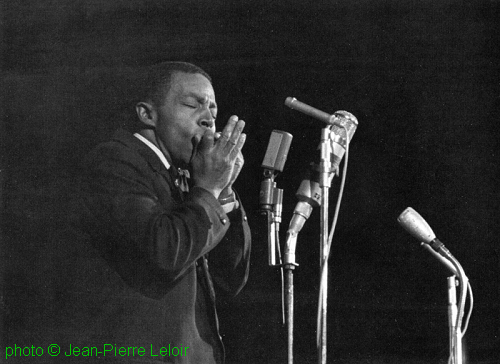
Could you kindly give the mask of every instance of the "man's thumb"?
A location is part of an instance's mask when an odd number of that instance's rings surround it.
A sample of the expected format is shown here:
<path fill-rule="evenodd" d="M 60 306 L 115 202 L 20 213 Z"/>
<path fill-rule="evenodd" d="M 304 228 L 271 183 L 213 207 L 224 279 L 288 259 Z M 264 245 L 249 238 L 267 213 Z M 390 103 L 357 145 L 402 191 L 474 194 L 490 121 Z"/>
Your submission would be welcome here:
<path fill-rule="evenodd" d="M 206 130 L 204 134 L 200 136 L 201 135 L 197 135 L 193 138 L 195 138 L 196 148 L 198 152 L 202 152 L 208 150 L 213 146 L 214 142 L 214 134 L 212 130 Z"/>

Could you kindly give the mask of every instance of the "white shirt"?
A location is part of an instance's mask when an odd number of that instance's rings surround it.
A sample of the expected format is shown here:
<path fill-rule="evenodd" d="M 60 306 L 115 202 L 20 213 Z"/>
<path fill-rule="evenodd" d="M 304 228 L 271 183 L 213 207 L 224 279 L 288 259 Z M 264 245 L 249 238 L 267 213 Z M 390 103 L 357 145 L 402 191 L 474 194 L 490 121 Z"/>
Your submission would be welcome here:
<path fill-rule="evenodd" d="M 159 148 L 139 133 L 135 133 L 134 136 L 143 142 L 148 146 L 155 152 L 167 169 L 167 170 L 170 169 L 170 165 L 164 155 Z"/>

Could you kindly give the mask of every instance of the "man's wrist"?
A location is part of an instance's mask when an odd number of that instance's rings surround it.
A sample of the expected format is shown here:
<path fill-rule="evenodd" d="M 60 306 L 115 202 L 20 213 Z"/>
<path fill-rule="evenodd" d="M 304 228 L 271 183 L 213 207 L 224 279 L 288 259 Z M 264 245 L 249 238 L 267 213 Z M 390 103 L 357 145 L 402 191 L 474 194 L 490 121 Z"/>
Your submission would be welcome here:
<path fill-rule="evenodd" d="M 224 193 L 225 196 L 223 198 L 223 193 L 221 193 L 218 199 L 218 200 L 222 206 L 229 203 L 236 202 L 236 198 L 234 192 L 231 191 L 231 194 L 226 194 Z"/>
<path fill-rule="evenodd" d="M 225 212 L 227 213 L 239 208 L 239 203 L 233 190 L 229 188 L 223 191 L 219 197 L 218 200 Z"/>

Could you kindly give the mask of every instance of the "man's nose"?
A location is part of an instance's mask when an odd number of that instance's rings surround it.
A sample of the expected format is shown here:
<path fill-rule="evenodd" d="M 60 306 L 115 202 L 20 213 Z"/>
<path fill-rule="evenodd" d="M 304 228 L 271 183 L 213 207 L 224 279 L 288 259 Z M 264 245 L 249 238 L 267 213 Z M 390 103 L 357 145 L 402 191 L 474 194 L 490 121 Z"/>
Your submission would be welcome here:
<path fill-rule="evenodd" d="M 213 129 L 215 124 L 215 118 L 214 120 L 211 116 L 210 118 L 203 118 L 201 119 L 199 124 L 203 127 L 209 129 Z"/>
<path fill-rule="evenodd" d="M 215 125 L 215 119 L 212 114 L 210 110 L 208 108 L 204 110 L 204 111 L 200 118 L 200 122 L 199 123 L 202 127 L 210 129 L 213 129 Z"/>

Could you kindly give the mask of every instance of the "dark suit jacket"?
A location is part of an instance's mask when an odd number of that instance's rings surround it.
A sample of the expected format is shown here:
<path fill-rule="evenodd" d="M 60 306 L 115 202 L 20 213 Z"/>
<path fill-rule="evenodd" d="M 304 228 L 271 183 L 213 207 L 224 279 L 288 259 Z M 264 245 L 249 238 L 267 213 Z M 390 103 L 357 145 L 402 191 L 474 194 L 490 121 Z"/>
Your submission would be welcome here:
<path fill-rule="evenodd" d="M 215 296 L 238 294 L 248 278 L 250 247 L 250 232 L 245 212 L 242 207 L 226 215 L 217 200 L 205 189 L 194 187 L 187 194 L 180 191 L 175 183 L 176 173 L 172 166 L 168 171 L 153 151 L 130 133 L 121 130 L 116 133 L 111 141 L 100 145 L 90 153 L 85 163 L 86 175 L 83 180 L 81 202 L 76 205 L 82 228 L 91 243 L 79 260 L 88 264 L 76 264 L 79 268 L 76 286 L 70 288 L 73 303 L 63 308 L 65 318 L 70 317 L 69 339 L 65 339 L 65 351 L 69 351 L 69 345 L 87 348 L 96 347 L 97 356 L 112 361 L 151 363 L 223 363 L 223 347 L 219 333 L 215 304 Z M 119 348 L 138 347 L 132 356 L 132 349 L 120 352 Z M 104 356 L 103 348 L 110 349 Z M 74 355 L 65 359 L 75 359 Z M 97 359 L 93 356 L 85 359 Z"/>

